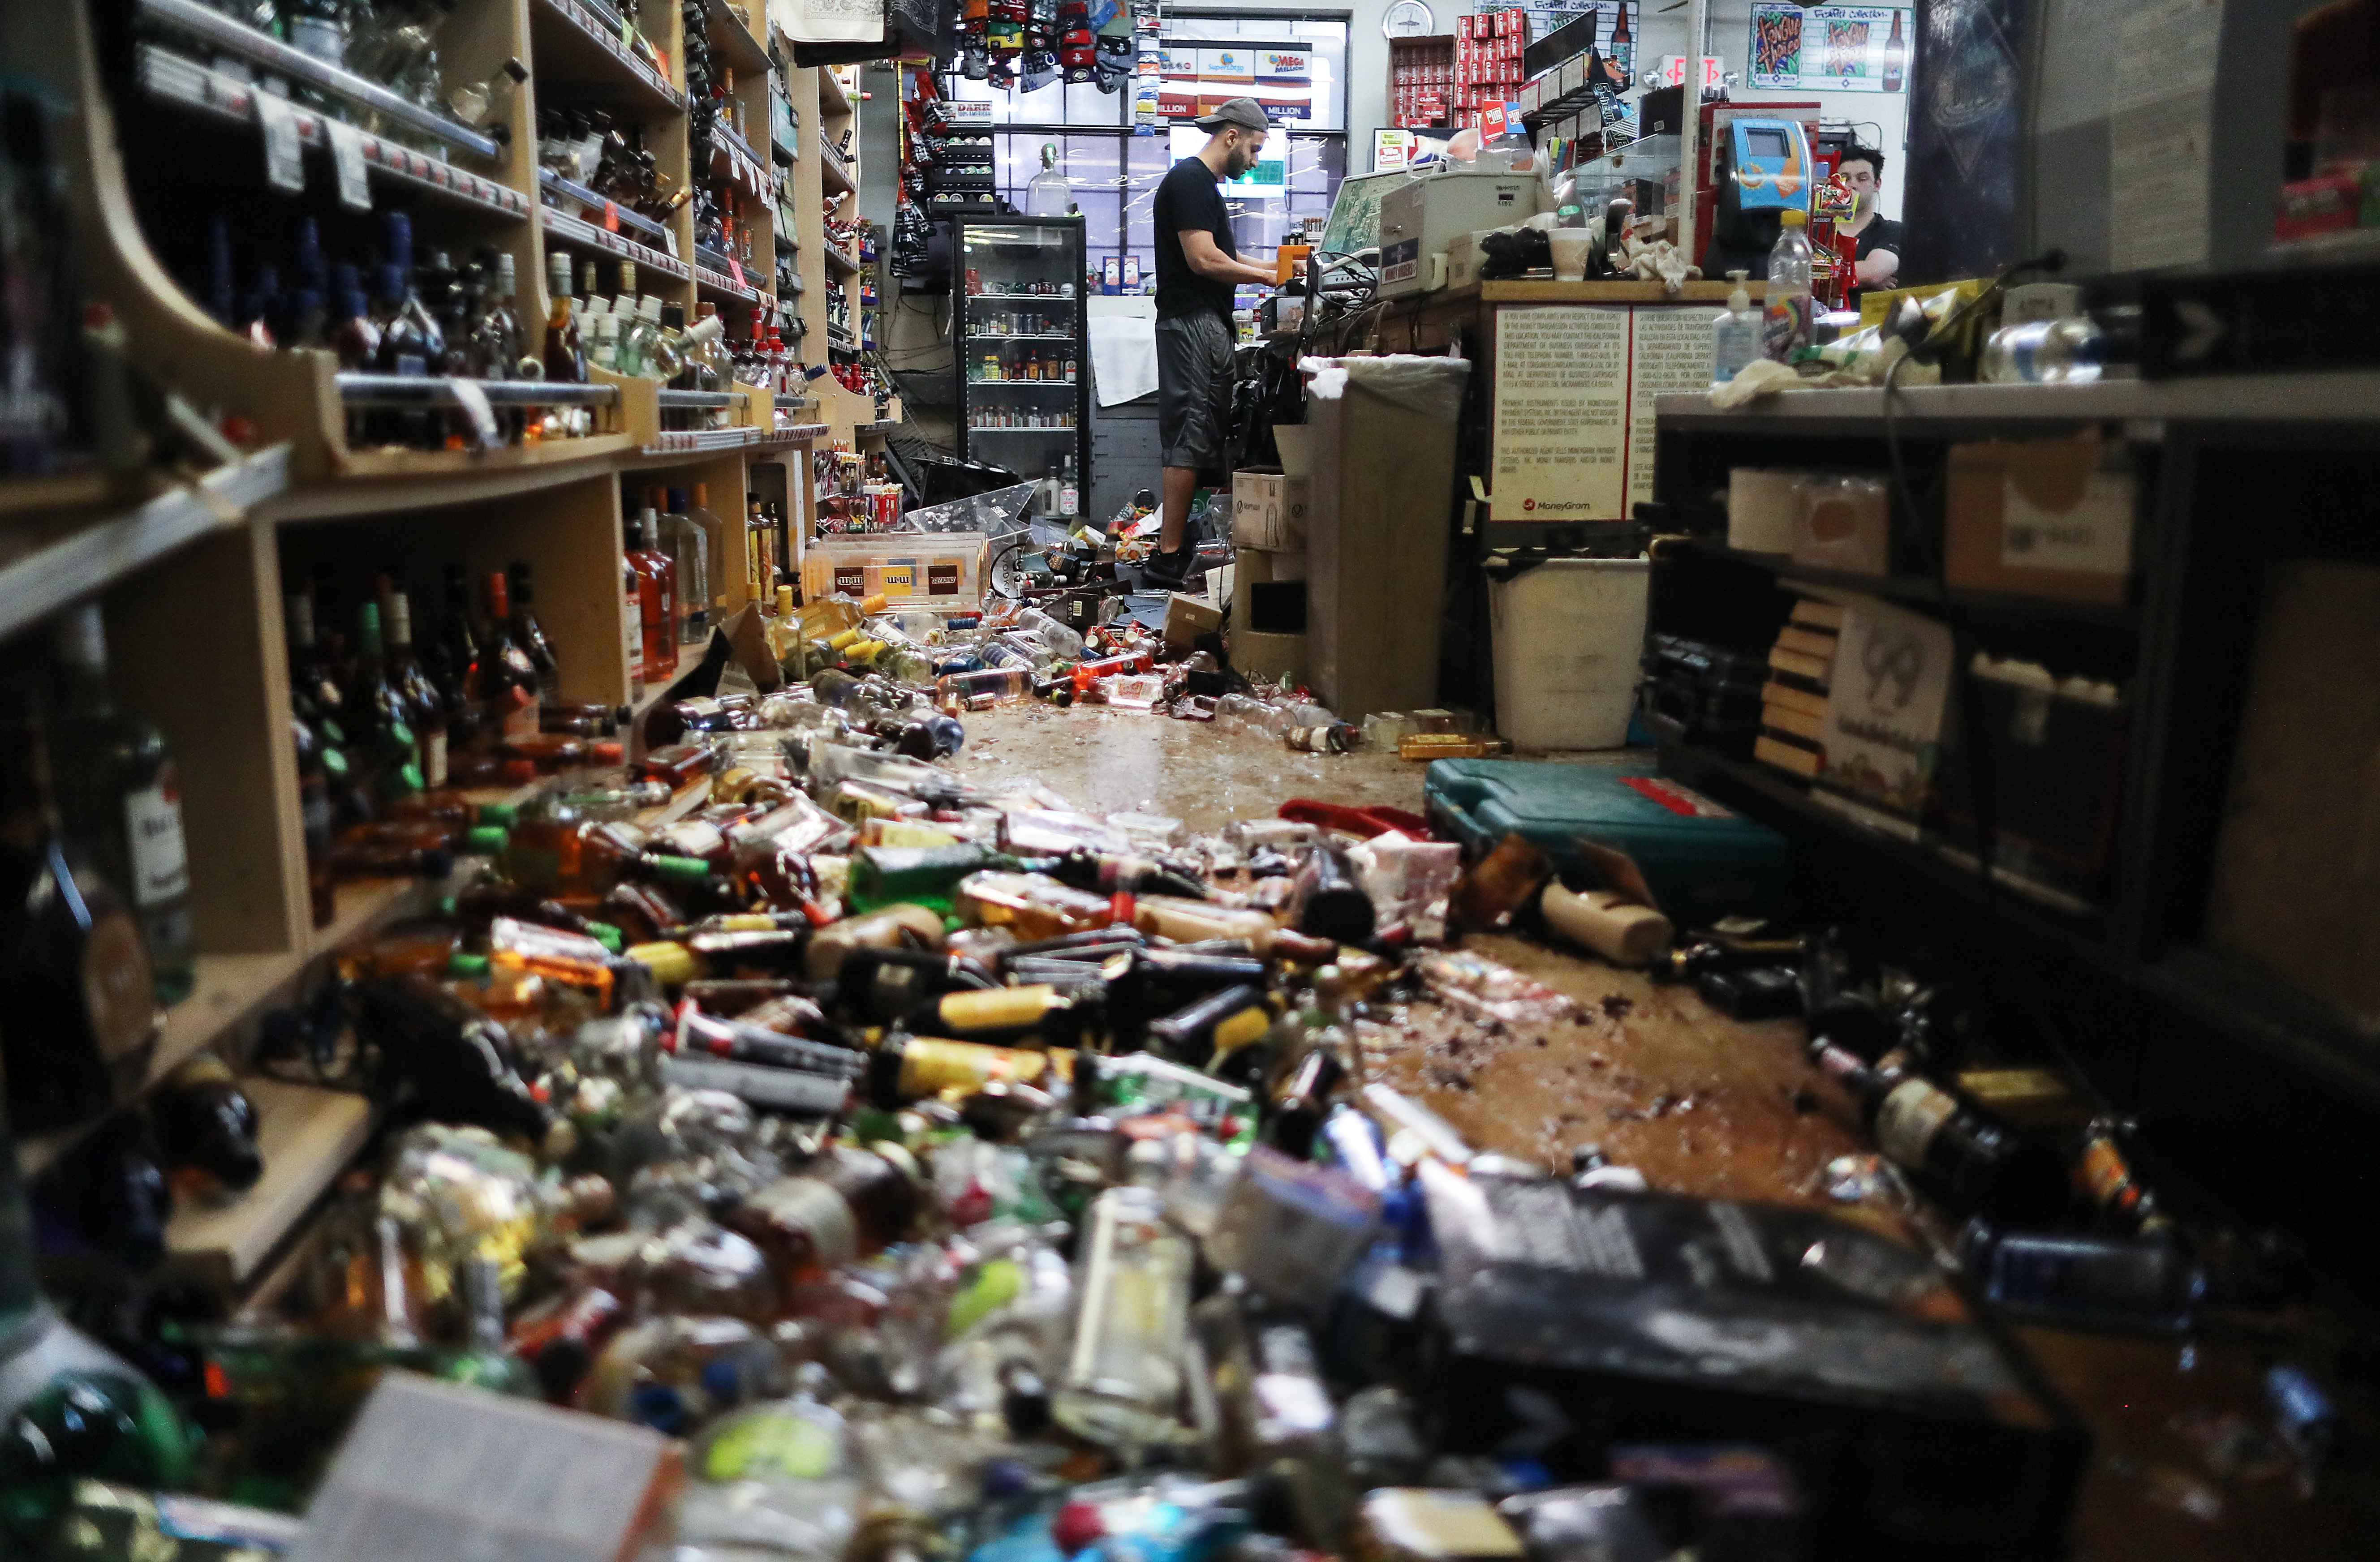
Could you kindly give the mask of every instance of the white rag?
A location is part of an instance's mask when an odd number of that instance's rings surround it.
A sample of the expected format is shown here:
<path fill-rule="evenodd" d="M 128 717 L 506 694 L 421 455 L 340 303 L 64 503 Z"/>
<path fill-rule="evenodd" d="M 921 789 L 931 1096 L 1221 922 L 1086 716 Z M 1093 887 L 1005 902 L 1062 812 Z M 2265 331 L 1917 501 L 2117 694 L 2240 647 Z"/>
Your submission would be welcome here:
<path fill-rule="evenodd" d="M 1094 315 L 1088 320 L 1090 357 L 1094 373 L 1097 404 L 1101 406 L 1113 406 L 1152 394 L 1159 386 L 1154 319 L 1137 315 Z"/>
<path fill-rule="evenodd" d="M 769 0 L 769 19 L 789 38 L 797 42 L 818 43 L 877 42 L 884 37 L 885 13 L 882 0 Z"/>

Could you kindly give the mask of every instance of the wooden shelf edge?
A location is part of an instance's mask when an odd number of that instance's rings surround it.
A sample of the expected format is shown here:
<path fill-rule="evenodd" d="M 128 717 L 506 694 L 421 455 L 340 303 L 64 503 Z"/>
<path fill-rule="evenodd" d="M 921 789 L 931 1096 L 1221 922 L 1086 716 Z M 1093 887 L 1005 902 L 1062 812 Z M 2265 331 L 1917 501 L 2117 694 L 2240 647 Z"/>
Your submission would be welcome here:
<path fill-rule="evenodd" d="M 649 684 L 647 690 L 630 705 L 632 720 L 638 722 L 656 706 L 666 692 L 691 669 L 701 662 L 709 648 L 709 636 L 703 642 L 681 648 L 675 666 L 667 678 L 657 684 Z"/>
<path fill-rule="evenodd" d="M 290 448 L 283 443 L 206 475 L 196 483 L 164 492 L 124 515 L 87 524 L 0 569 L 0 636 L 6 636 L 67 602 L 91 594 L 210 532 L 242 524 L 258 505 L 285 490 L 289 479 Z"/>
<path fill-rule="evenodd" d="M 167 1271 L 224 1290 L 235 1290 L 255 1273 L 370 1140 L 376 1113 L 364 1096 L 249 1076 L 240 1083 L 258 1108 L 264 1174 L 255 1187 L 221 1206 L 189 1203 L 176 1209 L 166 1226 Z"/>
<path fill-rule="evenodd" d="M 1776 574 L 1782 582 L 1791 582 L 1840 592 L 1859 593 L 1918 606 L 1950 606 L 2006 615 L 2036 617 L 2114 628 L 2134 627 L 2138 612 L 2131 604 L 2114 605 L 1952 587 L 1946 590 L 1933 579 L 1907 576 L 1871 576 L 1796 563 L 1789 555 L 1736 549 L 1712 539 L 1697 536 L 1691 539 L 1695 549 L 1706 555 Z"/>

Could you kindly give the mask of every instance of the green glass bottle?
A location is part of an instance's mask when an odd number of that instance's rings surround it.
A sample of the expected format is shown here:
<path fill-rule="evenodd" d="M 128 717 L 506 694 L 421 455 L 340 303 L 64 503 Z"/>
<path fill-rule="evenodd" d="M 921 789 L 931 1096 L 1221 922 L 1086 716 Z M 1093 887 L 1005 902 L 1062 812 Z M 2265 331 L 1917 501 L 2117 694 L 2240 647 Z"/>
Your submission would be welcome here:
<path fill-rule="evenodd" d="M 172 1490 L 187 1483 L 191 1469 L 194 1435 L 164 1396 L 141 1374 L 66 1324 L 50 1307 L 36 1285 L 30 1219 L 13 1138 L 0 1123 L 0 1556 L 41 1556 L 48 1535 L 70 1504 L 75 1483 L 92 1478 L 153 1490 Z"/>
<path fill-rule="evenodd" d="M 1014 871 L 1026 866 L 1016 858 L 974 844 L 926 847 L 864 846 L 852 859 L 845 895 L 853 914 L 863 914 L 893 903 L 912 903 L 949 914 L 959 882 L 976 873 L 990 870 Z"/>
<path fill-rule="evenodd" d="M 70 844 L 128 896 L 149 955 L 157 1000 L 169 1006 L 188 997 L 195 986 L 195 946 L 179 776 L 172 746 L 156 725 L 117 707 L 108 684 L 105 635 L 98 605 L 84 604 L 63 614 L 59 625 L 60 680 L 52 733 L 52 770 L 69 783 L 57 790 L 61 822 Z"/>

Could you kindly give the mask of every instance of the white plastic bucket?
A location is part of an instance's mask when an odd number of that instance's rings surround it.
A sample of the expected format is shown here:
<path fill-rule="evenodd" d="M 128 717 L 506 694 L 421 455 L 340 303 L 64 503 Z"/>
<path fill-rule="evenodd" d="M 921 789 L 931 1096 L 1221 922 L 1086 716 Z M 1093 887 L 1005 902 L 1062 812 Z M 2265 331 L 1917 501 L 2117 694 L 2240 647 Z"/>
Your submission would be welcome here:
<path fill-rule="evenodd" d="M 1561 750 L 1606 749 L 1623 746 L 1637 682 L 1647 613 L 1650 560 L 1555 559 L 1503 582 L 1489 580 L 1489 599 L 1499 732 L 1520 747 Z"/>

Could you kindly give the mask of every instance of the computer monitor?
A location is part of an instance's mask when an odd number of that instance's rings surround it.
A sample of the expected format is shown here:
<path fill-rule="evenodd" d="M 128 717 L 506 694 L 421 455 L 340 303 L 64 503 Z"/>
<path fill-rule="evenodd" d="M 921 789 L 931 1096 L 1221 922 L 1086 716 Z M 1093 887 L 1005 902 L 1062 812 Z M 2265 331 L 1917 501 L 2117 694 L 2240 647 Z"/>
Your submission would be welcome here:
<path fill-rule="evenodd" d="M 1318 249 L 1323 254 L 1353 254 L 1363 249 L 1377 248 L 1379 239 L 1379 206 L 1384 195 L 1420 176 L 1409 170 L 1393 170 L 1343 177 L 1334 197 Z"/>

